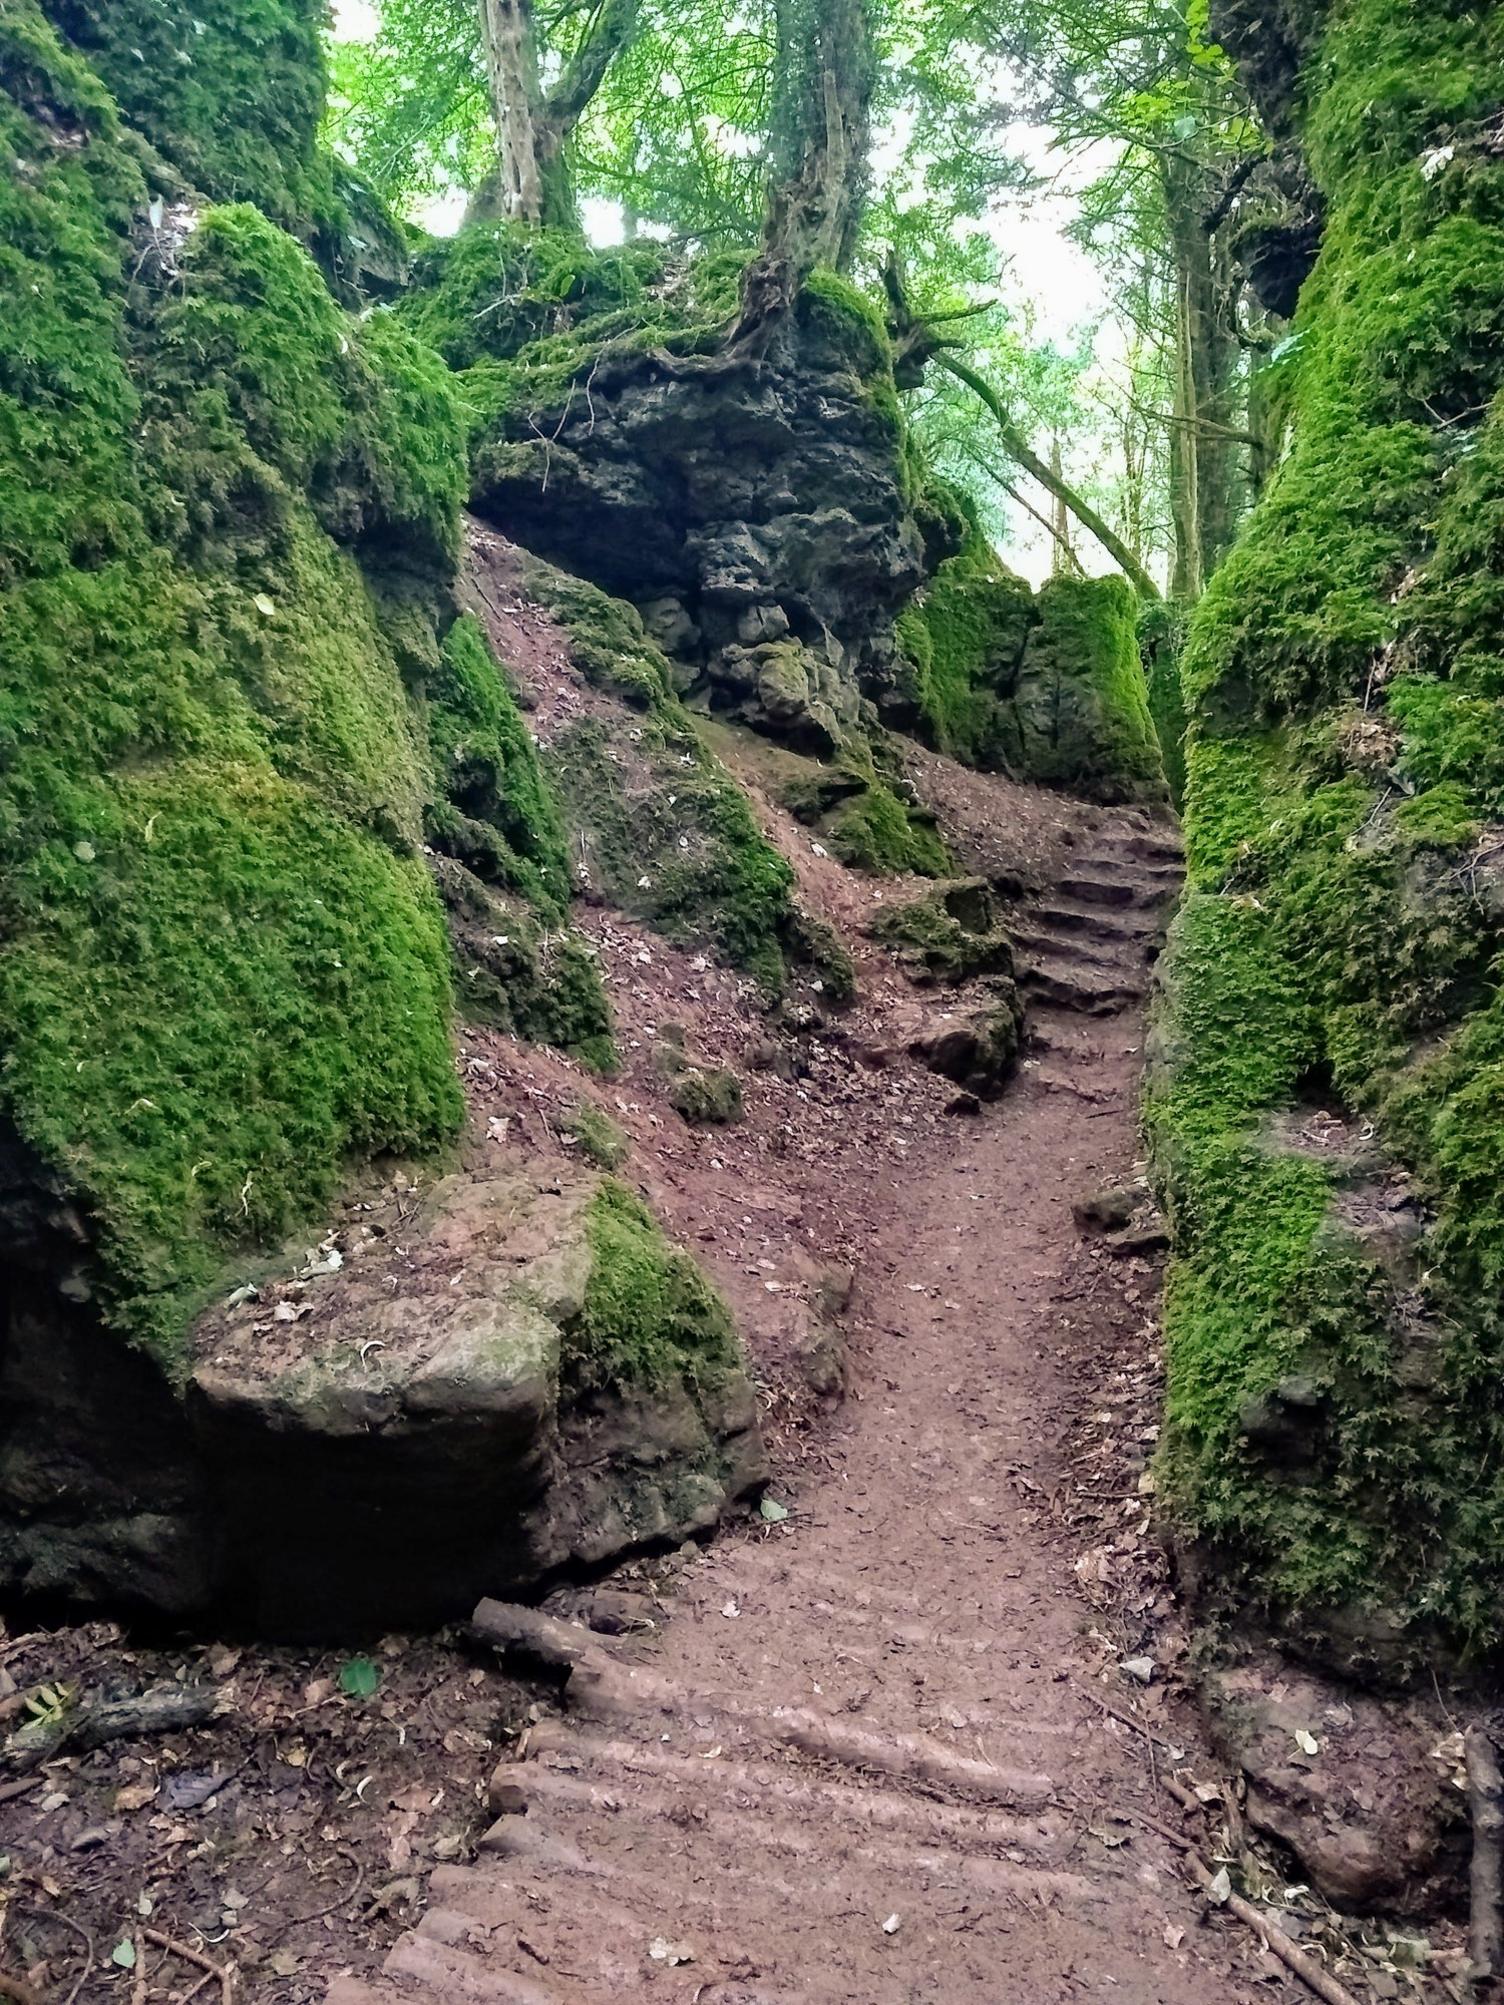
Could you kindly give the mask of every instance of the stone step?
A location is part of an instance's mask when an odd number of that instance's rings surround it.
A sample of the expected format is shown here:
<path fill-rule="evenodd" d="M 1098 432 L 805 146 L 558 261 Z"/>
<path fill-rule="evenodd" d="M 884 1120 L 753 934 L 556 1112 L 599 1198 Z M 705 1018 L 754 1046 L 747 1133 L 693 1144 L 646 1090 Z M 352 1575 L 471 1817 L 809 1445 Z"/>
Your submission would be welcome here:
<path fill-rule="evenodd" d="M 1052 958 L 1106 970 L 1141 964 L 1147 945 L 1147 936 L 1130 934 L 1105 935 L 1076 932 L 1055 933 L 1045 927 L 1022 925 L 1011 928 L 1011 939 L 1021 967 L 1036 960 Z"/>
<path fill-rule="evenodd" d="M 1185 857 L 1183 841 L 1177 831 L 1167 830 L 1163 832 L 1131 832 L 1121 841 L 1121 852 L 1140 861 L 1162 864 L 1183 873 Z"/>
<path fill-rule="evenodd" d="M 1161 911 L 1135 906 L 1113 907 L 1066 899 L 1057 893 L 1026 910 L 1026 922 L 1059 934 L 1082 935 L 1108 942 L 1130 942 L 1147 941 L 1163 931 L 1164 919 Z"/>
<path fill-rule="evenodd" d="M 1148 994 L 1148 975 L 1134 976 L 1123 971 L 1099 972 L 1072 965 L 1052 957 L 1021 970 L 1018 987 L 1034 1002 L 1088 1016 L 1105 1016 L 1117 1014 Z"/>
<path fill-rule="evenodd" d="M 1179 871 L 1147 865 L 1134 865 L 1131 870 L 1115 868 L 1109 860 L 1079 859 L 1073 865 L 1070 875 L 1060 878 L 1054 888 L 1060 896 L 1086 903 L 1118 908 L 1164 905 L 1178 895 L 1182 879 Z"/>
<path fill-rule="evenodd" d="M 583 1733 L 560 1724 L 525 1761 L 508 1763 L 498 1772 L 517 1785 L 529 1801 L 545 1802 L 556 1796 L 555 1777 L 603 1779 L 626 1800 L 664 1810 L 681 1805 L 686 1796 L 703 1803 L 726 1796 L 770 1814 L 788 1814 L 804 1825 L 822 1817 L 849 1832 L 858 1830 L 943 1843 L 959 1851 L 1001 1849 L 1011 1854 L 1058 1856 L 1069 1829 L 1055 1809 L 1020 1815 L 917 1797 L 894 1788 L 833 1778 L 822 1769 L 677 1749 L 661 1743 Z"/>

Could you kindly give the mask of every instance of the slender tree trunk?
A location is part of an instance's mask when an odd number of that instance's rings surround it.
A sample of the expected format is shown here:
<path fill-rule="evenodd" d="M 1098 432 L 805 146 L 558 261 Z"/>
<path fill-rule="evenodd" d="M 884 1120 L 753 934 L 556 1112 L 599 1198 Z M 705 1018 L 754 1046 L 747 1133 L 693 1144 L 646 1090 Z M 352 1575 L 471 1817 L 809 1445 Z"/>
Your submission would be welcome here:
<path fill-rule="evenodd" d="M 535 30 L 529 0 L 480 0 L 483 38 L 499 162 L 472 206 L 472 213 L 541 225 L 544 213 L 544 175 L 539 142 L 543 114 Z"/>
<path fill-rule="evenodd" d="M 1064 479 L 1061 443 L 1057 435 L 1052 441 L 1050 464 L 1052 479 L 1058 484 L 1052 496 L 1052 531 L 1054 542 L 1052 569 L 1056 575 L 1079 570 L 1070 538 L 1070 512 L 1063 496 Z"/>
<path fill-rule="evenodd" d="M 1176 546 L 1174 596 L 1195 598 L 1232 544 L 1248 495 L 1238 423 L 1242 357 L 1233 316 L 1235 289 L 1226 244 L 1206 230 L 1205 213 L 1210 178 L 1195 162 L 1167 156 L 1161 171 L 1176 279 L 1176 367 L 1171 454 L 1172 511 Z"/>
<path fill-rule="evenodd" d="M 604 0 L 594 24 L 555 87 L 546 94 L 541 88 L 537 33 L 530 0 L 478 0 L 498 152 L 496 167 L 472 199 L 466 221 L 505 219 L 537 227 L 578 228 L 579 221 L 567 151 L 568 140 L 618 55 L 634 40 L 638 32 L 640 0 Z"/>
<path fill-rule="evenodd" d="M 1189 601 L 1199 596 L 1203 580 L 1198 482 L 1199 462 L 1195 416 L 1196 400 L 1188 292 L 1184 273 L 1177 275 L 1175 333 L 1175 360 L 1170 447 L 1170 495 L 1174 548 L 1171 597 Z"/>
<path fill-rule="evenodd" d="M 1014 424 L 997 392 L 983 377 L 949 351 L 936 351 L 933 360 L 974 391 L 986 406 L 995 421 L 1009 457 L 1057 499 L 1062 499 L 1076 519 L 1102 544 L 1142 596 L 1156 600 L 1162 595 L 1148 571 L 1115 531 L 1077 491 L 1053 473 L 1049 465 L 1034 453 L 1026 437 Z"/>
<path fill-rule="evenodd" d="M 737 340 L 764 339 L 818 265 L 844 272 L 853 260 L 864 205 L 874 73 L 871 0 L 779 0 L 776 12 L 780 44 L 775 95 L 774 171 L 769 191 L 761 250 L 744 275 Z"/>

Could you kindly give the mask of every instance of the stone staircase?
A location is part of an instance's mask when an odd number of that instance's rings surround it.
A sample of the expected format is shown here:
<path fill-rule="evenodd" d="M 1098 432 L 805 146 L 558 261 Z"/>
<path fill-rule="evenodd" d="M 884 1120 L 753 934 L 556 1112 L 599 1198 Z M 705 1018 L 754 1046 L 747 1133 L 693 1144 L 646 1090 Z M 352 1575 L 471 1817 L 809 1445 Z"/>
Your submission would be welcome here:
<path fill-rule="evenodd" d="M 1143 1000 L 1148 994 L 1151 968 L 1184 876 L 1183 849 L 1174 823 L 1142 815 L 1126 826 L 1115 820 L 1092 832 L 1053 888 L 1019 910 L 1011 926 L 1021 992 L 1035 1007 L 1108 1017 Z"/>

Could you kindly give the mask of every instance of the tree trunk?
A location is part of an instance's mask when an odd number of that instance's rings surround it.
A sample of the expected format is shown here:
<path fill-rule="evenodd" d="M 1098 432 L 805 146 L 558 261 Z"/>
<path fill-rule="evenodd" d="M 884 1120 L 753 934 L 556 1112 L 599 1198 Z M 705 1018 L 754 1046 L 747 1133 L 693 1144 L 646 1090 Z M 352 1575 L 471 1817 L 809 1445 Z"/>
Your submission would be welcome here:
<path fill-rule="evenodd" d="M 996 421 L 1007 454 L 1054 497 L 1062 500 L 1079 522 L 1102 544 L 1142 596 L 1157 600 L 1161 595 L 1152 577 L 1114 530 L 1078 492 L 1052 472 L 1050 466 L 1034 453 L 1025 436 L 1013 423 L 998 393 L 969 365 L 943 349 L 934 355 L 934 360 L 977 394 Z"/>
<path fill-rule="evenodd" d="M 1201 519 L 1198 494 L 1198 458 L 1195 419 L 1195 389 L 1188 294 L 1184 273 L 1178 273 L 1176 290 L 1174 372 L 1170 447 L 1170 501 L 1174 547 L 1170 596 L 1178 600 L 1195 600 L 1202 589 Z"/>
<path fill-rule="evenodd" d="M 535 30 L 529 0 L 480 0 L 482 30 L 498 152 L 497 165 L 472 204 L 471 218 L 500 218 L 541 225 L 544 212 L 544 174 L 539 142 L 543 113 Z"/>
<path fill-rule="evenodd" d="M 1230 547 L 1249 494 L 1238 425 L 1242 355 L 1234 320 L 1235 287 L 1225 244 L 1207 230 L 1205 216 L 1211 177 L 1194 161 L 1167 155 L 1161 171 L 1177 286 L 1174 424 L 1171 444 L 1172 506 L 1176 545 L 1174 596 L 1195 598 Z"/>
<path fill-rule="evenodd" d="M 568 140 L 618 55 L 637 37 L 640 0 L 605 0 L 594 25 L 553 90 L 545 94 L 541 88 L 537 34 L 530 0 L 478 0 L 498 152 L 498 164 L 472 199 L 466 221 L 508 219 L 537 227 L 578 229 L 579 220 L 567 150 Z"/>
<path fill-rule="evenodd" d="M 791 305 L 817 265 L 844 272 L 853 260 L 864 205 L 875 62 L 870 0 L 779 0 L 777 15 L 779 42 L 773 161 L 761 250 L 744 275 L 737 341 L 765 336 Z"/>
<path fill-rule="evenodd" d="M 1050 464 L 1052 479 L 1058 484 L 1052 495 L 1052 534 L 1054 541 L 1052 572 L 1057 575 L 1074 572 L 1079 569 L 1070 538 L 1070 513 L 1063 494 L 1064 482 L 1062 449 L 1058 435 L 1052 440 Z"/>

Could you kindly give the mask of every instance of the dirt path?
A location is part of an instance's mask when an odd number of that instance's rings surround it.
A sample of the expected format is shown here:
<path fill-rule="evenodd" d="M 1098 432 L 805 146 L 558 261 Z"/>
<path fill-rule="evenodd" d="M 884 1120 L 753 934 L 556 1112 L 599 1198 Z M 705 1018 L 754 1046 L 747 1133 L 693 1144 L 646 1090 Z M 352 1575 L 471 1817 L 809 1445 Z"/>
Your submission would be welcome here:
<path fill-rule="evenodd" d="M 1108 1397 L 1125 1287 L 1104 1307 L 1071 1214 L 1073 1199 L 1132 1168 L 1147 940 L 1174 873 L 1163 837 L 1071 861 L 1034 914 L 1034 1052 L 1005 1101 L 927 1150 L 907 1175 L 883 1168 L 861 1209 L 872 1224 L 853 1313 L 855 1392 L 826 1442 L 822 1468 L 795 1485 L 788 1521 L 725 1539 L 680 1572 L 666 1615 L 646 1637 L 569 1632 L 591 1661 L 570 1680 L 567 1716 L 537 1726 L 521 1760 L 498 1770 L 500 1818 L 475 1865 L 438 1868 L 424 1921 L 393 1948 L 383 1980 L 336 1982 L 331 2005 L 404 1997 L 530 2005 L 657 1998 L 731 2005 L 1013 2005 L 1084 1999 L 1155 2005 L 1292 1996 L 1250 1939 L 1207 1924 L 1164 1839 L 1133 1818 L 1180 1822 L 1143 1760 L 1143 1743 L 1108 1720 L 1094 1695 L 1127 1705 L 1112 1640 L 1076 1587 L 1080 1542 L 1047 1506 L 1067 1488 L 1083 1375 L 1093 1400 Z M 1131 1484 L 1106 1515 L 1142 1516 Z"/>

